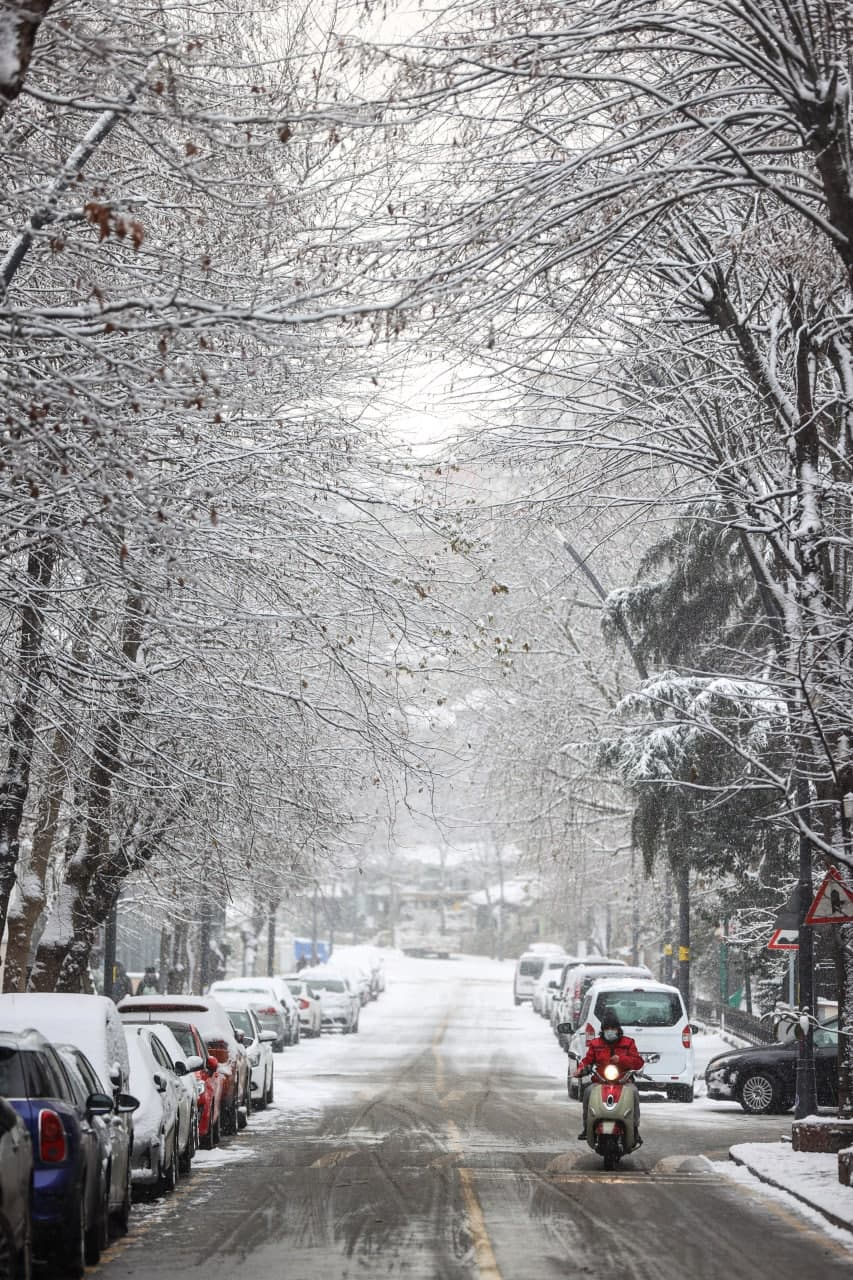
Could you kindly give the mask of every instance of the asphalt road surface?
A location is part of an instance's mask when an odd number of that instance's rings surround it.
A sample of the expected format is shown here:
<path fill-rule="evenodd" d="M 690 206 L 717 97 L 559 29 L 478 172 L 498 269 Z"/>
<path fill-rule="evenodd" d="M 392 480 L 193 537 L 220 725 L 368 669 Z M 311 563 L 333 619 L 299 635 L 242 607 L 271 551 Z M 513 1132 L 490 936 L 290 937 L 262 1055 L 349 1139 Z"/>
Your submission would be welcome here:
<path fill-rule="evenodd" d="M 734 1105 L 643 1100 L 644 1147 L 608 1175 L 586 1145 L 576 1141 L 581 1108 L 566 1098 L 564 1057 L 542 1018 L 512 1004 L 511 969 L 487 961 L 399 961 L 382 1000 L 363 1009 L 358 1036 L 325 1036 L 276 1056 L 276 1103 L 218 1151 L 203 1154 L 172 1197 L 134 1210 L 132 1229 L 89 1274 L 108 1280 L 196 1280 L 199 1276 L 245 1280 L 533 1280 L 572 1277 L 588 1280 L 717 1280 L 853 1280 L 853 1248 L 822 1232 L 808 1217 L 758 1189 L 729 1179 L 712 1162 L 724 1162 L 732 1143 L 771 1140 L 790 1130 L 789 1118 L 748 1118 Z"/>

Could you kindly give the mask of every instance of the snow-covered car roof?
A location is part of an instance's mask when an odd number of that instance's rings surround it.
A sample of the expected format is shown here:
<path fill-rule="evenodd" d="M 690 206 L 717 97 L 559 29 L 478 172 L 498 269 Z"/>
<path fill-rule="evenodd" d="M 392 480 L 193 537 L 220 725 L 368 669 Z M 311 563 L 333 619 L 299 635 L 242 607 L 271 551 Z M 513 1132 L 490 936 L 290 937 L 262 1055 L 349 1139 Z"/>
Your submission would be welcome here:
<path fill-rule="evenodd" d="M 603 974 L 590 985 L 589 992 L 597 991 L 604 987 L 618 991 L 642 990 L 647 991 L 659 991 L 680 994 L 679 988 L 670 984 L 665 984 L 653 979 L 648 979 L 641 977 L 610 977 Z"/>
<path fill-rule="evenodd" d="M 118 1013 L 129 1022 L 147 1022 L 180 1021 L 194 1024 L 203 1038 L 207 1040 L 213 1035 L 235 1044 L 232 1027 L 226 1011 L 220 1002 L 212 995 L 203 996 L 165 995 L 154 994 L 142 996 L 125 996 L 118 1006 Z"/>
<path fill-rule="evenodd" d="M 110 1085 L 110 1073 L 114 1063 L 118 1062 L 126 1078 L 130 1069 L 122 1025 L 115 1004 L 109 997 L 91 994 L 53 993 L 9 993 L 0 995 L 0 1025 L 11 1031 L 35 1028 L 52 1042 L 72 1044 L 84 1052 L 108 1092 Z"/>

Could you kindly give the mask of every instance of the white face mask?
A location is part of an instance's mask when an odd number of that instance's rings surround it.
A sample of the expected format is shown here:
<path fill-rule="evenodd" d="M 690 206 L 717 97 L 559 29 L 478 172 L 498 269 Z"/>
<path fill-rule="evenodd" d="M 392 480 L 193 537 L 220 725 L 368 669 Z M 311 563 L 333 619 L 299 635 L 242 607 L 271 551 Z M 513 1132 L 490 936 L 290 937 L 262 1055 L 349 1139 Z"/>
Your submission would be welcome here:
<path fill-rule="evenodd" d="M 608 1029 L 603 1032 L 603 1038 L 606 1042 L 611 1043 L 618 1041 L 619 1037 L 619 1032 L 615 1029 Z"/>

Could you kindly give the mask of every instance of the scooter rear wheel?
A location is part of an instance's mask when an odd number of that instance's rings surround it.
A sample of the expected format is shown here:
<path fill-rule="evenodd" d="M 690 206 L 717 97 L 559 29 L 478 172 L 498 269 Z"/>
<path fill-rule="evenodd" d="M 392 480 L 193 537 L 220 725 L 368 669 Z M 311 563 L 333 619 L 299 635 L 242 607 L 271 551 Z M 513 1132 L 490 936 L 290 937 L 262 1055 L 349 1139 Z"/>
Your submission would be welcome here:
<path fill-rule="evenodd" d="M 604 1162 L 604 1167 L 606 1171 L 612 1171 L 616 1169 L 619 1158 L 619 1148 L 618 1141 L 615 1135 L 604 1135 L 601 1139 L 600 1152 Z"/>

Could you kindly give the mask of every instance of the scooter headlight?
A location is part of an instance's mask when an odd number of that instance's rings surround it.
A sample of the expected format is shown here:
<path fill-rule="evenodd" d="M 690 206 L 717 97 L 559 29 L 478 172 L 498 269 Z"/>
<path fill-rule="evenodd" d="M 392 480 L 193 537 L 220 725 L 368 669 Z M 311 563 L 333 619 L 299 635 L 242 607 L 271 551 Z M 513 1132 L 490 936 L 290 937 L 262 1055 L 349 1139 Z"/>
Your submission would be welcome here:
<path fill-rule="evenodd" d="M 619 1077 L 619 1069 L 615 1064 L 612 1063 L 605 1065 L 603 1073 L 605 1079 L 611 1082 L 617 1080 Z"/>

